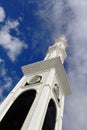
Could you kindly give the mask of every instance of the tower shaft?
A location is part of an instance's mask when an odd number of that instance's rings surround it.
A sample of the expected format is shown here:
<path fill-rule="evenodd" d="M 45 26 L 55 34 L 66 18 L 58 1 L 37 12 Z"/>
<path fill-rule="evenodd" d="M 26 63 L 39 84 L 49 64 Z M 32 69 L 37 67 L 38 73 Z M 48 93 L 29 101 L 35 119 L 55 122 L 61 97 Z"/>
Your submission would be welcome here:
<path fill-rule="evenodd" d="M 65 50 L 67 46 L 67 41 L 65 37 L 66 36 L 63 36 L 56 39 L 54 44 L 52 45 L 54 46 L 50 46 L 46 55 L 46 56 L 43 61 L 38 62 L 28 65 L 22 67 L 22 70 L 24 75 L 23 77 L 10 93 L 8 96 L 1 105 L 0 108 L 0 122 L 1 120 L 0 126 L 0 130 L 5 130 L 9 129 L 17 130 L 21 129 L 22 130 L 62 130 L 63 109 L 64 107 L 64 97 L 70 94 L 71 90 L 68 82 L 66 76 L 63 65 L 63 63 L 66 57 L 66 53 Z"/>

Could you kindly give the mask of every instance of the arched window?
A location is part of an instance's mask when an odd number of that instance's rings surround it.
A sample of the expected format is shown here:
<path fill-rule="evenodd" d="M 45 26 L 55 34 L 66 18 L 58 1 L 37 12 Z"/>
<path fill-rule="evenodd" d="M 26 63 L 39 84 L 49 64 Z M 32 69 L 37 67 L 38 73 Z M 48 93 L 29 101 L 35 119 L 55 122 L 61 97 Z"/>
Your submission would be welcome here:
<path fill-rule="evenodd" d="M 56 116 L 56 107 L 54 101 L 51 99 L 49 103 L 47 111 L 44 122 L 42 129 L 43 130 L 55 130 Z"/>
<path fill-rule="evenodd" d="M 17 98 L 9 109 L 6 114 L 2 120 L 0 124 L 0 130 L 20 130 L 26 117 L 33 102 L 35 97 L 36 91 L 34 90 L 29 90 L 23 93 Z"/>

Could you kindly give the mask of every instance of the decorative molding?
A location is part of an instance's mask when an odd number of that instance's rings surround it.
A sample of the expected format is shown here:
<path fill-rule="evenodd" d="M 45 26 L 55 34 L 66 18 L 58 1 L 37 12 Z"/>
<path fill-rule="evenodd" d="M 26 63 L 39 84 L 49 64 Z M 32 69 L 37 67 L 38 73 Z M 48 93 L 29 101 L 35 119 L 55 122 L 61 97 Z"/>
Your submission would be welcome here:
<path fill-rule="evenodd" d="M 60 57 L 55 57 L 57 58 L 53 58 L 46 60 L 38 62 L 28 65 L 23 66 L 22 69 L 24 75 L 28 75 L 42 73 L 40 72 L 48 71 L 54 68 L 59 82 L 60 83 L 60 87 L 61 87 L 65 96 L 69 95 L 70 93 L 71 95 L 71 89 L 69 85 L 65 71 L 60 59 Z"/>

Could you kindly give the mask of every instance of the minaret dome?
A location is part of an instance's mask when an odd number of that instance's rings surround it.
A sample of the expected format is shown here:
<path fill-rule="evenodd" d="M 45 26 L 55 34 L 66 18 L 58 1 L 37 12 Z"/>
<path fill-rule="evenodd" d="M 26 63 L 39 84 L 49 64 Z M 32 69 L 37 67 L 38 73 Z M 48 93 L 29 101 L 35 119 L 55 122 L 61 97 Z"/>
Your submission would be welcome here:
<path fill-rule="evenodd" d="M 53 43 L 63 49 L 66 49 L 67 45 L 67 39 L 65 35 L 63 35 L 55 39 L 55 43 Z"/>

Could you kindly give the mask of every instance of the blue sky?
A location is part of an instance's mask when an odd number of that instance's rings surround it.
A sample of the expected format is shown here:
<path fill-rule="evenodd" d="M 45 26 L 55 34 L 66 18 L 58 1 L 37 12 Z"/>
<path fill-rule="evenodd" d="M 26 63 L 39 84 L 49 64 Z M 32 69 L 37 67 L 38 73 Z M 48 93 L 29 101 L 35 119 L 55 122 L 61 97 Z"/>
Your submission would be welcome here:
<path fill-rule="evenodd" d="M 31 0 L 0 0 L 0 102 L 2 102 L 8 94 L 10 91 L 16 84 L 20 79 L 22 77 L 21 66 L 38 61 L 42 60 L 45 56 L 47 50 L 50 45 L 52 45 L 55 38 L 63 34 L 67 36 L 68 42 L 68 47 L 67 52 L 68 56 L 65 62 L 65 67 L 72 89 L 72 93 L 73 94 L 68 97 L 66 97 L 65 104 L 63 124 L 63 130 L 80 130 L 87 129 L 87 125 L 86 120 L 87 114 L 86 110 L 87 106 L 87 54 L 87 4 L 86 0 Z"/>

